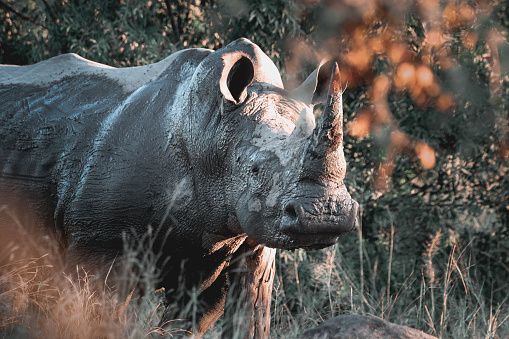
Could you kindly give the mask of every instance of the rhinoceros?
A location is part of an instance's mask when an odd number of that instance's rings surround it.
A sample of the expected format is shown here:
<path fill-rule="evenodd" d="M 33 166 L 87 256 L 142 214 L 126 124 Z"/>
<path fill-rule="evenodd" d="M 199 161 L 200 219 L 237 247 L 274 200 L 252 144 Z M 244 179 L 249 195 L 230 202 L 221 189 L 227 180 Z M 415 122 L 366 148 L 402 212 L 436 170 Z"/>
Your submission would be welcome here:
<path fill-rule="evenodd" d="M 358 204 L 351 197 L 344 183 L 346 164 L 343 148 L 342 91 L 337 63 L 322 63 L 297 89 L 285 91 L 278 68 L 259 47 L 246 39 L 239 39 L 218 50 L 190 49 L 180 51 L 155 64 L 130 68 L 115 68 L 90 61 L 73 54 L 65 54 L 30 66 L 0 66 L 0 203 L 15 210 L 14 202 L 23 207 L 21 213 L 32 211 L 38 228 L 56 238 L 63 251 L 67 268 L 79 266 L 105 272 L 122 252 L 126 238 L 137 240 L 148 232 L 153 235 L 151 250 L 160 252 L 161 286 L 165 287 L 169 304 L 184 308 L 190 297 L 176 296 L 179 289 L 196 290 L 197 306 L 185 325 L 196 335 L 201 335 L 225 312 L 224 337 L 231 337 L 234 330 L 249 338 L 267 338 L 269 334 L 271 292 L 274 274 L 275 249 L 320 249 L 334 244 L 340 236 L 355 229 Z M 313 106 L 323 101 L 325 109 L 316 123 L 313 113 Z"/>

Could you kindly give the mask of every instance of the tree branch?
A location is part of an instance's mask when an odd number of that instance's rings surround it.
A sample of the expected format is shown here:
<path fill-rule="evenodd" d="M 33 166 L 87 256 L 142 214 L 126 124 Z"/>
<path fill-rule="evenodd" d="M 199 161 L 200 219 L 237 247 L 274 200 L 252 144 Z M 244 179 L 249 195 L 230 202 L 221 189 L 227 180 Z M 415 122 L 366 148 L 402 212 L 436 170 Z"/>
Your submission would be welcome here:
<path fill-rule="evenodd" d="M 191 11 L 191 0 L 188 0 L 187 3 L 187 8 L 186 8 L 187 10 L 185 15 L 184 24 L 185 25 L 187 25 L 188 21 Z"/>
<path fill-rule="evenodd" d="M 52 7 L 50 6 L 46 0 L 42 0 L 46 8 L 48 14 L 53 21 L 56 22 L 56 16 L 54 12 Z"/>
<path fill-rule="evenodd" d="M 181 41 L 180 34 L 178 30 L 177 26 L 174 19 L 172 10 L 170 0 L 165 0 L 166 7 L 168 16 L 170 20 L 170 24 L 174 35 L 174 38 L 179 42 Z"/>
<path fill-rule="evenodd" d="M 177 22 L 179 34 L 179 37 L 182 32 L 183 34 L 182 20 L 181 11 L 182 13 L 182 8 L 179 0 L 176 1 L 177 11 Z"/>
<path fill-rule="evenodd" d="M 13 7 L 7 3 L 6 3 L 1 0 L 0 1 L 0 7 L 1 7 L 8 11 L 13 13 L 17 16 L 24 20 L 31 22 L 36 25 L 45 28 L 45 25 L 40 23 L 36 20 L 29 16 L 20 12 Z"/>

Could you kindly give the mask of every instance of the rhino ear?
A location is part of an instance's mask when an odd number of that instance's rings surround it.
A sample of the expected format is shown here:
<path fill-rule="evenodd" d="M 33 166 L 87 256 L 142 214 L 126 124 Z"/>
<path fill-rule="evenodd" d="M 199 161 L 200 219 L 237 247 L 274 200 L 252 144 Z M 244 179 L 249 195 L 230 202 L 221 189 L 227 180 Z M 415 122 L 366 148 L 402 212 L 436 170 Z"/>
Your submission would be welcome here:
<path fill-rule="evenodd" d="M 225 99 L 237 105 L 243 102 L 247 95 L 247 87 L 252 83 L 254 76 L 254 65 L 250 58 L 243 54 L 236 52 L 238 53 L 230 53 L 223 56 L 224 69 L 223 70 L 220 81 L 220 90 Z"/>
<path fill-rule="evenodd" d="M 329 60 L 323 59 L 320 63 L 315 71 L 314 70 L 301 85 L 292 92 L 293 97 L 308 104 L 316 104 L 324 102 L 327 96 L 330 79 L 330 75 L 332 71 L 332 68 L 335 62 L 334 60 Z"/>

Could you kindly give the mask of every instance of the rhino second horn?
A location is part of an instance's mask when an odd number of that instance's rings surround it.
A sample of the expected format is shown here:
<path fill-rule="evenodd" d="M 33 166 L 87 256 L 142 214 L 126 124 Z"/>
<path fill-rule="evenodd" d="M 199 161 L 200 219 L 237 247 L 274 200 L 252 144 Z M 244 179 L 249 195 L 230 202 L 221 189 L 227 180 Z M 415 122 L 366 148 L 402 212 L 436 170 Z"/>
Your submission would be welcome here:
<path fill-rule="evenodd" d="M 306 150 L 303 155 L 300 179 L 307 179 L 331 182 L 342 184 L 346 171 L 346 162 L 343 151 L 343 119 L 342 98 L 341 79 L 337 63 L 335 63 L 332 72 L 329 85 L 327 98 L 325 104 L 325 108 L 309 141 Z"/>
<path fill-rule="evenodd" d="M 306 138 L 310 136 L 315 128 L 316 127 L 315 120 L 312 109 L 303 108 L 295 125 L 295 129 L 292 133 L 292 137 L 297 138 Z"/>

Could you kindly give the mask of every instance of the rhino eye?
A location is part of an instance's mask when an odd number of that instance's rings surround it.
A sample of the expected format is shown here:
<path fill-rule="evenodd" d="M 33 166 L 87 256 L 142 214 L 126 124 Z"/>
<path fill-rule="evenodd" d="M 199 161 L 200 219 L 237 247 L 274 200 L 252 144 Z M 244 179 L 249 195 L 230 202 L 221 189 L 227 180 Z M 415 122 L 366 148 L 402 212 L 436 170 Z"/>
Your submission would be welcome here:
<path fill-rule="evenodd" d="M 253 165 L 251 169 L 252 173 L 256 173 L 255 174 L 259 172 L 259 168 L 258 165 Z"/>

